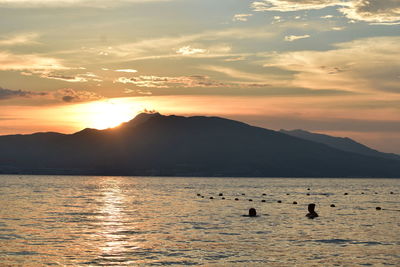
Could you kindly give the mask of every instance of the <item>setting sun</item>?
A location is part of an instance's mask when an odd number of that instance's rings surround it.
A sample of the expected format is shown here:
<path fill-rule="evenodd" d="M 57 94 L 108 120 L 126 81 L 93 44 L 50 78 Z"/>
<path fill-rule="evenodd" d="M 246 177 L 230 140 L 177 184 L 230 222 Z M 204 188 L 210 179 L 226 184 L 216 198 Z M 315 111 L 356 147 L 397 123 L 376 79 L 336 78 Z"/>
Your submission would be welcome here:
<path fill-rule="evenodd" d="M 85 105 L 85 123 L 89 128 L 93 128 L 101 130 L 118 126 L 122 123 L 131 120 L 140 110 L 136 109 L 131 105 L 121 103 L 117 103 L 112 101 L 101 101 L 99 102 L 95 102 Z"/>

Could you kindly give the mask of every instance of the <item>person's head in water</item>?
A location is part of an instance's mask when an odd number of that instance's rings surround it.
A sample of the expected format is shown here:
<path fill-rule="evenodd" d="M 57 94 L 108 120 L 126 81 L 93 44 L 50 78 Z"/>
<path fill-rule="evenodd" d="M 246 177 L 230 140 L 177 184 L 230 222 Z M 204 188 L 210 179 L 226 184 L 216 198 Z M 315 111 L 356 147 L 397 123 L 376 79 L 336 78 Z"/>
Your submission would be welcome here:
<path fill-rule="evenodd" d="M 257 215 L 256 209 L 254 208 L 250 208 L 249 211 L 249 217 L 256 217 Z"/>
<path fill-rule="evenodd" d="M 306 216 L 311 219 L 312 219 L 319 216 L 315 211 L 315 207 L 316 205 L 312 203 L 313 204 L 309 204 L 308 206 L 308 210 L 309 212 Z"/>
<path fill-rule="evenodd" d="M 315 212 L 315 206 L 317 205 L 313 204 L 309 204 L 308 207 L 308 211 L 311 213 Z"/>

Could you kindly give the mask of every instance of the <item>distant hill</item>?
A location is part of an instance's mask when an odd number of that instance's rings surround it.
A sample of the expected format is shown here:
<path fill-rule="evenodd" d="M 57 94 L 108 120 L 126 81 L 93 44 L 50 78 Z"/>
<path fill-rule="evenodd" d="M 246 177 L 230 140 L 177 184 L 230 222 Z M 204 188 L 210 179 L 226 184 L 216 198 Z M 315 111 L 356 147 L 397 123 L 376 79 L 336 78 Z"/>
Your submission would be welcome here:
<path fill-rule="evenodd" d="M 306 131 L 304 130 L 299 129 L 290 131 L 284 130 L 280 130 L 280 132 L 286 134 L 303 139 L 320 143 L 325 144 L 334 148 L 344 151 L 356 153 L 363 155 L 379 157 L 390 159 L 395 159 L 400 160 L 400 155 L 389 153 L 385 153 L 372 149 L 349 138 L 345 137 L 336 137 L 323 134 L 319 134 Z"/>
<path fill-rule="evenodd" d="M 40 133 L 29 135 L 18 135 L 0 136 L 0 173 L 46 174 L 113 175 L 199 176 L 294 177 L 400 177 L 400 164 L 397 160 L 348 152 L 320 143 L 302 139 L 278 132 L 248 125 L 240 122 L 217 117 L 202 117 L 164 116 L 158 113 L 152 114 L 142 113 L 132 120 L 118 127 L 104 130 L 86 129 L 74 134 Z"/>

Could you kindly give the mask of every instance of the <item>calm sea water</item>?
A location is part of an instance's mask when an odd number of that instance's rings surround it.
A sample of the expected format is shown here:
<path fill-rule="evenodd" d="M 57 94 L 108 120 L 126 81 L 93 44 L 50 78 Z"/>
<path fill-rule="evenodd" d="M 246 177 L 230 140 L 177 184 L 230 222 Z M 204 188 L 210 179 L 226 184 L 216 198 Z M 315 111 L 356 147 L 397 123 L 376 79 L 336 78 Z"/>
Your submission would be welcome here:
<path fill-rule="evenodd" d="M 0 176 L 0 266 L 46 266 L 50 265 L 73 266 L 159 266 L 167 265 L 247 266 L 400 266 L 400 210 L 400 179 L 282 179 L 242 178 L 172 178 L 104 177 L 26 176 Z M 319 217 L 311 221 L 305 217 L 308 203 L 316 203 Z M 261 215 L 256 218 L 243 217 L 252 206 Z M 226 199 L 222 200 L 218 193 L 223 193 Z M 377 212 L 377 205 L 385 209 Z M 197 197 L 198 192 L 206 198 Z"/>

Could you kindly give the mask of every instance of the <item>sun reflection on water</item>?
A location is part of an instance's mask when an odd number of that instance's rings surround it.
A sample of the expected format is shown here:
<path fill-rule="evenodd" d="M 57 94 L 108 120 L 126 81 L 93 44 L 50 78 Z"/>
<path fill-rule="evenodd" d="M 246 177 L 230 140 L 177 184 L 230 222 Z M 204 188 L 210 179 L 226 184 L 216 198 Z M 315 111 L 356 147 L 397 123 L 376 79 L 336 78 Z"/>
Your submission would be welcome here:
<path fill-rule="evenodd" d="M 117 178 L 105 178 L 101 180 L 100 186 L 102 187 L 102 192 L 100 202 L 102 203 L 100 207 L 100 214 L 102 214 L 100 220 L 100 234 L 103 240 L 103 244 L 100 247 L 102 259 L 108 262 L 120 262 L 125 261 L 126 254 L 134 249 L 140 248 L 140 244 L 130 239 L 127 235 L 135 230 L 130 222 L 128 206 L 130 206 L 126 195 L 125 195 L 122 187 L 123 185 L 121 180 Z"/>

